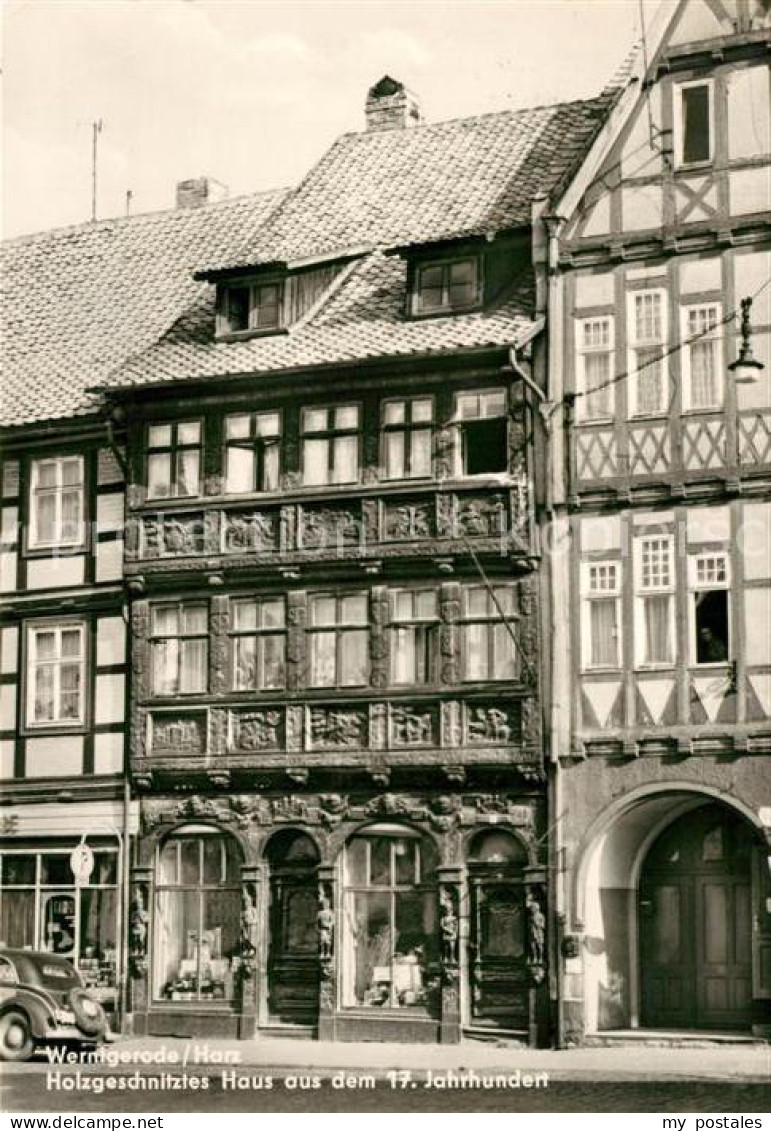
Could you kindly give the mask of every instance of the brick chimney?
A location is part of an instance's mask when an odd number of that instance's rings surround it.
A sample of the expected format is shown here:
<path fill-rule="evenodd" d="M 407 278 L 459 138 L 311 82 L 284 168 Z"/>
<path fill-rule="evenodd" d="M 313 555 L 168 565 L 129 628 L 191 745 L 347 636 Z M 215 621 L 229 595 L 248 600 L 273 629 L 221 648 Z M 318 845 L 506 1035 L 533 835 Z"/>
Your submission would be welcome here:
<path fill-rule="evenodd" d="M 386 75 L 368 91 L 365 111 L 366 115 L 367 131 L 380 131 L 409 128 L 420 124 L 423 119 L 418 98 L 400 82 Z"/>
<path fill-rule="evenodd" d="M 184 180 L 178 182 L 176 188 L 176 208 L 181 209 L 189 209 L 216 202 L 226 199 L 228 195 L 228 188 L 213 178 L 203 176 Z"/>

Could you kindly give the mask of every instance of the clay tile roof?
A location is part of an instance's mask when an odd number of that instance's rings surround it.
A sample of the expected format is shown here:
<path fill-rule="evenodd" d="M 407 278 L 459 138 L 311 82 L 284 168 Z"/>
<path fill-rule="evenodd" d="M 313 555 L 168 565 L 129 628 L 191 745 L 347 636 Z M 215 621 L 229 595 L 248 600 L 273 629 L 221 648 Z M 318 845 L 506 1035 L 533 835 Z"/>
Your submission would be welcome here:
<path fill-rule="evenodd" d="M 245 232 L 262 223 L 285 195 L 285 190 L 246 196 L 217 204 L 82 224 L 6 241 L 3 248 L 2 316 L 3 344 L 0 384 L 0 426 L 12 426 L 93 412 L 97 402 L 85 390 L 102 382 L 128 358 L 156 342 L 206 287 L 195 281 L 192 273 L 213 256 L 241 245 Z"/>
<path fill-rule="evenodd" d="M 614 88 L 597 98 L 530 109 L 508 111 L 414 127 L 343 135 L 286 199 L 273 218 L 269 232 L 255 229 L 233 257 L 226 249 L 205 266 L 211 272 L 339 252 L 363 246 L 391 247 L 437 241 L 462 235 L 483 235 L 530 224 L 532 198 L 539 193 L 549 196 L 569 177 L 605 118 L 618 91 Z"/>

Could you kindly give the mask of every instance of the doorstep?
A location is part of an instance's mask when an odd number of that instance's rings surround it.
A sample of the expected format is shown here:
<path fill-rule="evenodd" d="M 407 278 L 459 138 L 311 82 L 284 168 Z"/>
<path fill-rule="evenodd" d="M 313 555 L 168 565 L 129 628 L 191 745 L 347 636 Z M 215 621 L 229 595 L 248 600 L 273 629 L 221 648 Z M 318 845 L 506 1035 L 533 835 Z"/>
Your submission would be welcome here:
<path fill-rule="evenodd" d="M 583 1043 L 584 1047 L 616 1047 L 623 1046 L 672 1047 L 694 1048 L 732 1045 L 761 1046 L 765 1043 L 763 1039 L 747 1031 L 643 1029 L 620 1029 L 599 1032 L 585 1035 Z"/>

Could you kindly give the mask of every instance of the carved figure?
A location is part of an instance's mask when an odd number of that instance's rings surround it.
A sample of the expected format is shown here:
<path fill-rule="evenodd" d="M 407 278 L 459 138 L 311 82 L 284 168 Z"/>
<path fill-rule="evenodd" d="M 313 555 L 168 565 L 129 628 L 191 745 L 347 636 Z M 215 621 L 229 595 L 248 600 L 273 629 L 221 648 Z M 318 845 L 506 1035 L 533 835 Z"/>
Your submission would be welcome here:
<path fill-rule="evenodd" d="M 442 939 L 442 951 L 444 964 L 454 965 L 457 963 L 457 954 L 459 927 L 452 896 L 449 891 L 443 890 L 440 895 L 440 903 L 442 910 L 440 918 L 440 927 Z"/>
<path fill-rule="evenodd" d="M 134 977 L 142 977 L 146 973 L 147 965 L 147 939 L 149 916 L 145 906 L 144 896 L 141 886 L 135 885 L 133 892 L 129 917 L 129 956 L 131 971 Z"/>
<path fill-rule="evenodd" d="M 532 891 L 528 891 L 526 897 L 526 907 L 528 915 L 528 964 L 533 968 L 534 976 L 537 970 L 541 969 L 541 978 L 544 963 L 546 920 L 539 901 Z"/>
<path fill-rule="evenodd" d="M 258 916 L 256 906 L 248 887 L 243 888 L 240 926 L 241 928 L 240 951 L 241 957 L 246 960 L 252 959 L 256 953 L 255 941 Z"/>
<path fill-rule="evenodd" d="M 319 891 L 319 907 L 317 917 L 319 953 L 319 957 L 321 961 L 330 960 L 333 956 L 334 930 L 334 914 L 328 896 L 322 887 Z"/>

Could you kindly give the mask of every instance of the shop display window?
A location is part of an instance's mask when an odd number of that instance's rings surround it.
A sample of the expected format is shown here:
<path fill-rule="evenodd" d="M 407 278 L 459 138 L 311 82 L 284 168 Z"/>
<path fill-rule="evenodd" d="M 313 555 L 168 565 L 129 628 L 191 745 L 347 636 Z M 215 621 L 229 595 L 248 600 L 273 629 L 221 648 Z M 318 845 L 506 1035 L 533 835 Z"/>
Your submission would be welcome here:
<path fill-rule="evenodd" d="M 0 855 L 0 944 L 8 947 L 47 950 L 69 960 L 79 969 L 85 985 L 110 1009 L 116 1004 L 119 899 L 118 894 L 118 856 L 115 850 L 97 850 L 94 854 L 94 868 L 86 883 L 76 888 L 69 860 L 74 844 L 52 851 L 30 852 L 5 852 Z"/>
<path fill-rule="evenodd" d="M 346 847 L 343 866 L 345 887 L 344 908 L 343 1002 L 346 1006 L 393 1009 L 430 1006 L 438 987 L 438 922 L 435 850 L 427 839 L 399 826 L 379 826 L 353 838 Z"/>
<path fill-rule="evenodd" d="M 240 853 L 237 844 L 231 837 L 214 831 L 177 832 L 160 847 L 157 855 L 154 932 L 154 997 L 169 1001 L 231 1001 L 234 994 L 234 977 L 238 961 L 240 909 Z"/>

